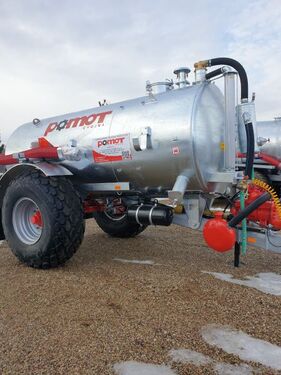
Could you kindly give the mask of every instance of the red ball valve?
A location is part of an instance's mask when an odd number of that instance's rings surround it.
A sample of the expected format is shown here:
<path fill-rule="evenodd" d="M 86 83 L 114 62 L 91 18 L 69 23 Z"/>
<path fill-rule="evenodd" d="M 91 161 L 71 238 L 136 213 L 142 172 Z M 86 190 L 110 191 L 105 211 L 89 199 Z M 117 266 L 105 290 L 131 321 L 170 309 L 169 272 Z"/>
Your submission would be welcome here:
<path fill-rule="evenodd" d="M 235 243 L 236 239 L 236 234 L 234 229 L 229 227 L 227 221 L 223 217 L 223 212 L 217 212 L 214 219 L 208 220 L 204 227 L 203 231 L 203 235 L 206 242 L 209 247 L 218 252 L 224 252 L 228 251 L 232 249 Z"/>

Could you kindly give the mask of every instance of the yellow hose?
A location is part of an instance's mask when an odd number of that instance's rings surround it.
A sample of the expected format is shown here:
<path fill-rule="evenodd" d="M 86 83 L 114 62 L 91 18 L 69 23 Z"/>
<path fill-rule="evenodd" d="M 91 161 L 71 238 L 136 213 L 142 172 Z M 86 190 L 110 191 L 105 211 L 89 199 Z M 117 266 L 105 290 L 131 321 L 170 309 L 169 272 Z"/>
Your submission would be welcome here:
<path fill-rule="evenodd" d="M 275 190 L 269 185 L 263 181 L 257 179 L 252 180 L 253 184 L 261 188 L 270 194 L 275 205 L 277 211 L 280 218 L 281 220 L 281 204 L 278 196 Z"/>

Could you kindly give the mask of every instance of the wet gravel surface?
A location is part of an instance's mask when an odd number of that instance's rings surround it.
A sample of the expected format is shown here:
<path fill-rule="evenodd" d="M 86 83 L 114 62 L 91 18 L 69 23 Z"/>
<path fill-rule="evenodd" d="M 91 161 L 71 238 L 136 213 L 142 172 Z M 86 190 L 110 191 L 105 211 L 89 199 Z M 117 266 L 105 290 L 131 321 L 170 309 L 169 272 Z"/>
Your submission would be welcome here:
<path fill-rule="evenodd" d="M 167 354 L 172 349 L 186 348 L 198 351 L 218 361 L 231 364 L 242 363 L 240 359 L 204 342 L 200 333 L 203 326 L 214 323 L 228 325 L 253 336 L 281 346 L 281 297 L 265 294 L 255 289 L 229 283 L 216 279 L 212 275 L 200 272 L 207 271 L 230 273 L 239 278 L 254 275 L 259 272 L 272 272 L 281 273 L 281 255 L 251 249 L 243 260 L 245 264 L 238 269 L 233 269 L 232 254 L 215 254 L 205 246 L 200 233 L 173 226 L 169 228 L 149 228 L 136 238 L 128 239 L 113 239 L 104 234 L 91 220 L 87 225 L 85 240 L 77 253 L 64 267 L 47 271 L 35 270 L 20 264 L 4 242 L 0 248 L 0 374 L 114 374 L 112 367 L 114 363 L 133 360 L 147 363 L 166 364 L 172 367 L 177 374 L 214 374 L 213 367 L 207 364 L 199 367 L 189 364 L 171 363 Z M 278 374 L 256 363 L 246 362 L 262 374 Z M 142 264 L 121 262 L 113 258 L 129 260 L 151 260 L 156 264 Z"/>

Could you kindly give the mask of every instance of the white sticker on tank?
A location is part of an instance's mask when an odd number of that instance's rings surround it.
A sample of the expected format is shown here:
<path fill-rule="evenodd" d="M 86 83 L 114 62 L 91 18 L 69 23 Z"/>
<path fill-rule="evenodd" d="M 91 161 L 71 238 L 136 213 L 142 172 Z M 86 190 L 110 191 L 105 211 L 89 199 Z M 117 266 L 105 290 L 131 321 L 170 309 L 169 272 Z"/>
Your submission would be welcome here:
<path fill-rule="evenodd" d="M 130 144 L 130 134 L 123 134 L 121 135 L 117 135 L 113 137 L 107 137 L 99 138 L 94 140 L 93 151 L 94 162 L 98 163 L 114 162 L 126 160 L 131 160 L 132 156 Z"/>

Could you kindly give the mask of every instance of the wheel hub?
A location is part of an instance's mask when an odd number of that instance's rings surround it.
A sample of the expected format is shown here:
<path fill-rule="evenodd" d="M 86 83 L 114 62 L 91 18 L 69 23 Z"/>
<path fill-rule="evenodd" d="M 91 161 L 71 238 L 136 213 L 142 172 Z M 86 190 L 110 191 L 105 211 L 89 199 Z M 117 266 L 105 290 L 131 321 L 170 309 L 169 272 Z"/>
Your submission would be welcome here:
<path fill-rule="evenodd" d="M 43 222 L 41 213 L 36 203 L 32 199 L 25 197 L 21 198 L 15 203 L 12 214 L 12 222 L 15 233 L 20 241 L 28 245 L 32 245 L 36 243 L 40 239 L 42 232 L 43 226 Z"/>
<path fill-rule="evenodd" d="M 42 227 L 43 226 L 42 215 L 41 217 L 41 213 L 39 210 L 35 212 L 31 217 L 31 223 L 39 227 Z"/>

